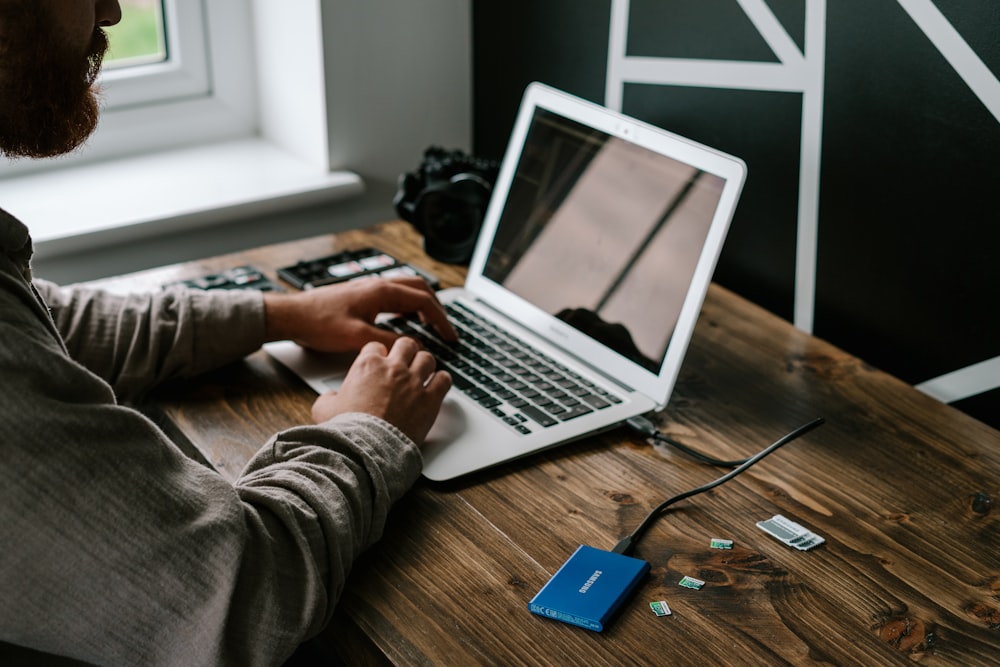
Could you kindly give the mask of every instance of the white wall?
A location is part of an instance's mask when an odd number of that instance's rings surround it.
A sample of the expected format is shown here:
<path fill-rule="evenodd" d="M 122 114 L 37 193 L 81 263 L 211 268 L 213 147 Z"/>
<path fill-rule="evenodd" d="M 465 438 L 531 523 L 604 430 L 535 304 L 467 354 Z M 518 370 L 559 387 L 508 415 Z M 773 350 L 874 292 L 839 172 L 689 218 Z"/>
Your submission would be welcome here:
<path fill-rule="evenodd" d="M 322 6 L 326 53 L 326 68 L 331 166 L 354 170 L 367 178 L 394 181 L 400 172 L 416 168 L 424 148 L 433 143 L 469 151 L 471 143 L 471 0 L 323 0 Z"/>
<path fill-rule="evenodd" d="M 468 150 L 471 144 L 471 0 L 321 0 L 329 168 L 356 171 L 365 179 L 365 193 L 358 197 L 286 212 L 244 217 L 224 224 L 157 235 L 125 243 L 35 259 L 35 274 L 62 283 L 93 279 L 260 245 L 367 225 L 394 217 L 391 200 L 398 174 L 417 167 L 424 148 L 433 143 Z M 282 95 L 283 107 L 294 107 L 294 95 L 305 83 L 260 93 Z M 304 99 L 315 99 L 315 90 L 301 89 Z M 267 40 L 267 26 L 259 25 L 256 34 Z M 270 57 L 265 48 L 258 54 L 266 60 Z M 258 13 L 264 24 L 268 18 Z"/>

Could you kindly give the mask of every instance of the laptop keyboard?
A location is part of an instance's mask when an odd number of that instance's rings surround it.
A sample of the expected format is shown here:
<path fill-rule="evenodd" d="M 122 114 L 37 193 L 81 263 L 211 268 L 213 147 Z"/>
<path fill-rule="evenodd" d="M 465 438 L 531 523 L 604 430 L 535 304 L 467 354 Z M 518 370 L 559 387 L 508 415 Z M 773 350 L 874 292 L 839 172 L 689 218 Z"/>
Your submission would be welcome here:
<path fill-rule="evenodd" d="M 452 303 L 445 306 L 451 322 L 459 332 L 459 343 L 446 343 L 415 320 L 399 316 L 388 321 L 383 325 L 398 333 L 415 337 L 436 357 L 439 368 L 449 371 L 453 379 L 453 386 L 470 397 L 518 432 L 528 434 L 539 428 L 546 428 L 621 402 L 621 398 L 577 374 L 512 334 L 495 326 L 461 303 Z"/>

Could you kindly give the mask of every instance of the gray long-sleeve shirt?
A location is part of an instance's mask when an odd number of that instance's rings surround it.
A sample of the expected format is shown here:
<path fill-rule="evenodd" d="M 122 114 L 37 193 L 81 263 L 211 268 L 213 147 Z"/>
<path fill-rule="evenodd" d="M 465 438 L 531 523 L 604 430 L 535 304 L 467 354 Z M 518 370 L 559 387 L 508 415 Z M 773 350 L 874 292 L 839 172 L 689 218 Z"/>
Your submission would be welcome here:
<path fill-rule="evenodd" d="M 239 358 L 260 346 L 264 335 L 263 304 L 260 294 L 176 292 L 120 297 L 78 288 L 64 289 L 29 277 L 31 245 L 27 228 L 0 209 L 0 657 L 5 642 L 101 665 L 279 665 L 303 639 L 319 631 L 329 619 L 353 559 L 380 536 L 388 510 L 418 478 L 421 462 L 417 447 L 396 428 L 372 416 L 353 414 L 279 433 L 260 449 L 234 486 L 184 455 L 145 416 L 119 403 L 167 378 L 195 373 Z"/>

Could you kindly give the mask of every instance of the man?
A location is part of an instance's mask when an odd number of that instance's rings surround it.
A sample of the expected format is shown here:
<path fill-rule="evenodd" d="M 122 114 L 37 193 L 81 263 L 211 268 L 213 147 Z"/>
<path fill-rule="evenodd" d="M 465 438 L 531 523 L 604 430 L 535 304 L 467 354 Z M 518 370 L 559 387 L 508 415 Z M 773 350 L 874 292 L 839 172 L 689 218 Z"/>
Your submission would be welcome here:
<path fill-rule="evenodd" d="M 352 561 L 381 534 L 388 510 L 420 475 L 419 448 L 452 381 L 414 341 L 396 338 L 372 325 L 378 312 L 416 312 L 449 339 L 456 335 L 434 295 L 421 280 L 369 281 L 290 295 L 172 291 L 154 295 L 118 297 L 87 289 L 62 289 L 30 276 L 31 239 L 26 227 L 0 208 L 0 657 L 25 649 L 100 665 L 279 665 L 306 639 L 327 624 Z M 268 340 L 289 339 L 326 351 L 361 350 L 339 393 L 321 395 L 311 408 L 315 423 L 278 433 L 258 451 L 235 486 L 183 455 L 152 422 L 120 403 L 169 378 L 192 374 L 241 358 Z M 106 42 L 100 29 L 121 19 L 117 0 L 0 0 L 0 152 L 10 157 L 46 157 L 74 150 L 94 130 L 98 114 L 92 87 Z"/>

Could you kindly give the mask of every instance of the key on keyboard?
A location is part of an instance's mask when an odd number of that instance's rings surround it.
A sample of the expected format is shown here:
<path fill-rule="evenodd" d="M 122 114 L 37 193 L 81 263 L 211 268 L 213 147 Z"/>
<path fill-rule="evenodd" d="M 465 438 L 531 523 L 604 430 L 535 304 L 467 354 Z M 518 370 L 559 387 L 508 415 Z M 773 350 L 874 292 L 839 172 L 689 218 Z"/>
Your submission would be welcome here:
<path fill-rule="evenodd" d="M 454 344 L 445 343 L 429 329 L 412 319 L 396 317 L 385 324 L 398 333 L 415 337 L 437 358 L 439 367 L 449 371 L 456 387 L 520 433 L 526 434 L 538 427 L 548 427 L 621 402 L 619 397 L 587 380 L 537 349 L 480 317 L 464 305 L 458 302 L 445 305 L 449 316 L 459 333 L 459 342 Z"/>

